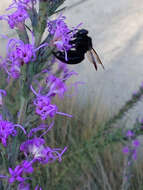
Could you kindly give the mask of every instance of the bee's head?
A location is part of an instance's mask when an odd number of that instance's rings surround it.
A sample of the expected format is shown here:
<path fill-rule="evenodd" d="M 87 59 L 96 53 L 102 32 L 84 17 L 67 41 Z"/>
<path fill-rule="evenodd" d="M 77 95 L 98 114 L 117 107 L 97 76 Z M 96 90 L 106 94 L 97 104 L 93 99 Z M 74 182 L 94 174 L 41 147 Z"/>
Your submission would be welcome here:
<path fill-rule="evenodd" d="M 82 30 L 78 30 L 78 32 L 73 36 L 75 37 L 86 36 L 88 33 L 89 32 L 85 29 L 80 29 Z"/>

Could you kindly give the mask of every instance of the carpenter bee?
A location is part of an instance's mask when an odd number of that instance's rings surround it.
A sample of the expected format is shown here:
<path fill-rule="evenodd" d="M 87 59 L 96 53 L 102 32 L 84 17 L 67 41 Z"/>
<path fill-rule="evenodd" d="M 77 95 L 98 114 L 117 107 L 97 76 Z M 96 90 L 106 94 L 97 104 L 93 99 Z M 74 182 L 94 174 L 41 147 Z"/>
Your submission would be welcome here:
<path fill-rule="evenodd" d="M 54 52 L 53 53 L 56 58 L 63 62 L 67 64 L 77 64 L 83 61 L 85 57 L 85 54 L 87 54 L 89 61 L 94 64 L 95 69 L 97 70 L 97 63 L 101 64 L 104 70 L 104 67 L 97 53 L 93 48 L 92 43 L 92 38 L 87 35 L 88 33 L 88 31 L 84 29 L 80 29 L 73 35 L 73 39 L 69 42 L 72 46 L 72 48 L 66 52 L 68 54 L 66 55 L 65 56 L 65 52 L 60 51 Z M 65 58 L 67 55 L 67 59 Z"/>

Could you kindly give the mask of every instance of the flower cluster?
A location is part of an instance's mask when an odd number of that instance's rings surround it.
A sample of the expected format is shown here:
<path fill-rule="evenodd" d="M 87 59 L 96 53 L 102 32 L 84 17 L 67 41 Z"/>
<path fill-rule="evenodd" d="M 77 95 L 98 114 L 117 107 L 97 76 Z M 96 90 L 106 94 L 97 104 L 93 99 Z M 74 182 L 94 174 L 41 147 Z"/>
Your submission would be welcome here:
<path fill-rule="evenodd" d="M 49 20 L 47 27 L 48 25 L 48 30 L 50 34 L 54 35 L 53 40 L 54 44 L 56 45 L 57 49 L 65 51 L 69 50 L 72 47 L 70 43 L 69 43 L 72 37 L 72 33 L 64 21 L 65 19 L 65 17 L 60 15 L 56 20 L 50 21 Z"/>
<path fill-rule="evenodd" d="M 54 148 L 47 145 L 44 137 L 54 124 L 54 118 L 57 114 L 71 117 L 73 116 L 66 113 L 60 112 L 56 104 L 53 103 L 53 100 L 56 95 L 62 100 L 69 87 L 64 83 L 73 75 L 78 74 L 73 71 L 69 71 L 66 64 L 60 62 L 56 72 L 54 73 L 53 65 L 55 64 L 55 57 L 51 58 L 52 52 L 55 47 L 60 51 L 64 51 L 66 56 L 67 56 L 66 52 L 72 48 L 71 41 L 75 32 L 77 31 L 77 27 L 70 30 L 65 22 L 65 17 L 60 15 L 56 20 L 48 21 L 47 27 L 44 25 L 45 29 L 42 28 L 41 33 L 48 28 L 48 36 L 43 40 L 37 31 L 37 27 L 42 25 L 38 22 L 44 23 L 40 17 L 42 9 L 44 13 L 43 6 L 49 3 L 45 1 L 43 2 L 35 0 L 13 0 L 11 5 L 10 5 L 7 10 L 12 12 L 1 16 L 0 15 L 0 20 L 6 20 L 8 23 L 10 28 L 18 30 L 19 39 L 14 38 L 8 39 L 8 36 L 1 35 L 8 40 L 6 52 L 6 57 L 4 58 L 0 56 L 0 72 L 7 73 L 9 81 L 7 91 L 0 89 L 0 106 L 2 109 L 2 116 L 0 113 L 0 140 L 5 149 L 12 150 L 11 152 L 7 151 L 6 157 L 8 165 L 7 166 L 8 170 L 6 175 L 0 175 L 0 178 L 6 178 L 11 188 L 11 187 L 15 187 L 19 190 L 30 190 L 32 185 L 27 181 L 32 180 L 35 165 L 49 164 L 57 161 L 61 162 L 63 154 L 67 149 L 67 147 L 61 148 Z M 21 103 L 13 111 L 8 101 L 3 101 L 3 97 L 8 94 L 7 98 L 11 97 L 9 91 L 14 81 L 15 87 L 22 87 L 14 98 L 15 103 Z M 38 92 L 32 86 L 34 82 L 38 80 Z M 19 131 L 15 128 L 17 127 L 23 130 L 24 134 L 18 135 Z M 29 26 L 25 25 L 28 18 L 33 23 Z M 34 186 L 35 190 L 42 190 L 41 186 L 38 185 Z M 33 117 L 33 106 L 35 107 L 35 112 L 39 117 Z M 52 118 L 51 125 L 47 124 L 47 118 Z M 39 11 L 35 5 L 38 1 L 40 7 Z M 50 5 L 54 5 L 57 3 L 50 0 Z M 35 97 L 28 97 L 32 94 L 30 90 L 31 89 Z M 16 161 L 12 167 L 11 165 L 11 161 Z M 34 118 L 38 119 L 38 127 Z M 28 111 L 32 112 L 29 117 L 28 116 Z M 34 123 L 30 121 L 34 119 Z M 14 124 L 16 120 L 18 124 Z M 24 156 L 24 160 L 20 155 Z M 18 94 L 20 97 L 17 98 Z M 33 105 L 31 106 L 31 101 Z"/>
<path fill-rule="evenodd" d="M 30 9 L 32 8 L 31 3 L 31 1 L 33 5 L 36 4 L 37 0 L 13 0 L 13 3 L 5 10 L 16 9 L 13 13 L 8 14 L 0 16 L 0 20 L 6 20 L 8 23 L 10 28 L 13 29 L 16 27 L 19 28 L 21 28 L 24 24 L 26 20 L 27 19 L 29 18 L 28 11 L 28 10 L 32 11 Z"/>
<path fill-rule="evenodd" d="M 63 96 L 67 89 L 65 84 L 61 79 L 54 76 L 55 75 L 50 75 L 50 76 L 46 78 L 46 84 L 49 90 L 46 95 L 40 95 L 40 89 L 38 94 L 31 85 L 31 89 L 36 96 L 36 99 L 34 100 L 34 104 L 36 107 L 36 112 L 41 118 L 43 120 L 47 119 L 49 117 L 53 118 L 56 114 L 64 115 L 69 117 L 73 117 L 71 115 L 64 113 L 58 111 L 58 107 L 54 104 L 51 104 L 51 98 L 55 96 L 55 95 L 59 95 L 60 97 L 64 97 Z"/>
<path fill-rule="evenodd" d="M 6 148 L 7 144 L 7 140 L 10 135 L 12 136 L 16 136 L 17 134 L 17 130 L 16 132 L 15 127 L 18 127 L 22 129 L 25 134 L 26 134 L 26 131 L 25 130 L 21 125 L 17 124 L 13 124 L 13 123 L 6 120 L 2 120 L 2 117 L 0 117 L 0 139 L 2 143 Z"/>
<path fill-rule="evenodd" d="M 8 179 L 9 183 L 11 184 L 15 182 L 18 182 L 19 184 L 17 190 L 21 190 L 21 189 L 25 190 L 30 190 L 30 185 L 26 182 L 24 182 L 30 178 L 26 177 L 26 174 L 32 174 L 34 171 L 33 165 L 36 161 L 37 162 L 41 164 L 45 164 L 55 162 L 53 161 L 57 160 L 60 162 L 62 161 L 62 157 L 63 153 L 67 150 L 67 148 L 66 146 L 63 150 L 60 148 L 54 148 L 46 147 L 45 144 L 45 140 L 42 138 L 36 138 L 36 137 L 32 139 L 22 143 L 20 147 L 20 150 L 23 152 L 27 159 L 30 158 L 32 158 L 32 160 L 30 161 L 25 160 L 20 164 L 15 167 L 15 169 L 9 168 L 9 176 L 0 176 L 0 178 L 4 178 Z M 35 190 L 42 190 L 42 188 L 39 188 L 38 184 L 35 188 Z"/>
<path fill-rule="evenodd" d="M 33 55 L 33 50 L 32 46 L 29 45 L 31 44 L 24 44 L 24 42 L 20 40 L 12 39 L 10 39 L 7 46 L 7 56 L 5 60 L 3 62 L 3 66 L 5 70 L 9 76 L 10 77 L 15 78 L 19 78 L 20 74 L 20 68 L 24 63 L 28 63 L 32 57 Z"/>
<path fill-rule="evenodd" d="M 37 161 L 41 163 L 41 164 L 45 164 L 53 162 L 58 159 L 59 161 L 63 160 L 61 158 L 63 154 L 67 149 L 67 147 L 66 146 L 63 150 L 60 148 L 53 148 L 53 149 L 49 147 L 45 147 L 44 144 L 45 144 L 45 140 L 42 138 L 38 138 L 36 137 L 30 140 L 27 140 L 27 141 L 21 144 L 20 149 L 22 151 L 23 151 L 25 156 L 31 155 L 31 156 L 33 160 L 33 162 L 37 162 Z"/>
<path fill-rule="evenodd" d="M 137 150 L 140 144 L 139 140 L 135 139 L 134 138 L 134 133 L 130 130 L 128 130 L 126 134 L 126 136 L 131 142 L 132 143 L 128 146 L 123 147 L 123 150 L 122 150 L 125 155 L 131 155 L 132 159 L 135 160 L 137 159 Z"/>
<path fill-rule="evenodd" d="M 28 17 L 29 17 L 27 12 L 24 6 L 20 5 L 19 4 L 16 10 L 16 11 L 11 14 L 9 14 L 1 16 L 0 17 L 1 21 L 3 19 L 7 21 L 9 25 L 10 28 L 12 29 L 16 27 L 19 27 L 19 25 L 23 25 L 23 24 Z"/>
<path fill-rule="evenodd" d="M 53 35 L 53 43 L 59 51 L 64 51 L 65 53 L 65 58 L 67 61 L 67 51 L 71 49 L 72 47 L 71 41 L 73 37 L 74 34 L 76 33 L 77 29 L 81 24 L 80 24 L 76 27 L 72 29 L 72 30 L 68 28 L 67 24 L 65 22 L 66 17 L 61 15 L 58 15 L 60 16 L 56 19 L 51 21 L 48 21 L 47 26 L 48 30 L 51 35 Z"/>
<path fill-rule="evenodd" d="M 35 106 L 36 104 L 36 112 L 39 116 L 40 114 L 41 119 L 43 120 L 47 119 L 48 116 L 52 118 L 54 117 L 58 110 L 57 106 L 52 104 L 51 105 L 51 101 L 49 97 L 45 96 L 41 96 L 37 97 L 35 101 L 34 102 Z"/>
<path fill-rule="evenodd" d="M 11 184 L 15 183 L 13 182 L 17 182 L 19 183 L 18 186 L 17 190 L 30 190 L 30 184 L 29 184 L 26 182 L 25 181 L 31 178 L 27 177 L 25 177 L 27 173 L 28 174 L 32 174 L 34 170 L 33 166 L 32 168 L 33 161 L 30 162 L 26 160 L 25 160 L 23 161 L 22 162 L 22 163 L 16 166 L 15 169 L 9 168 L 9 176 L 2 176 L 1 174 L 0 178 L 5 178 L 9 180 L 7 181 Z M 38 188 L 39 187 L 38 184 L 35 188 L 35 190 L 38 190 Z M 42 190 L 42 188 L 39 188 L 39 189 L 40 190 Z"/>
<path fill-rule="evenodd" d="M 46 84 L 49 88 L 48 96 L 51 97 L 49 96 L 53 96 L 57 95 L 62 98 L 64 95 L 64 94 L 67 90 L 66 83 L 65 85 L 64 81 L 59 78 L 57 78 L 57 77 L 53 75 L 49 75 L 46 79 Z"/>
<path fill-rule="evenodd" d="M 9 183 L 14 183 L 15 181 L 22 182 L 26 180 L 26 177 L 25 179 L 24 174 L 28 173 L 32 173 L 34 169 L 32 167 L 32 162 L 29 162 L 25 160 L 19 165 L 18 164 L 14 170 L 13 171 L 10 167 L 9 170 L 10 175 L 9 179 Z"/>
<path fill-rule="evenodd" d="M 33 38 L 32 44 L 25 44 L 22 40 L 18 40 L 13 38 L 11 39 L 9 39 L 7 46 L 7 54 L 6 59 L 3 59 L 2 62 L 1 67 L 3 67 L 7 73 L 9 77 L 16 78 L 14 79 L 19 78 L 21 69 L 21 66 L 25 65 L 23 64 L 27 64 L 31 61 L 34 61 L 36 58 L 36 52 L 41 48 L 48 45 L 49 44 L 45 43 L 41 45 L 37 48 L 34 47 L 34 40 Z"/>

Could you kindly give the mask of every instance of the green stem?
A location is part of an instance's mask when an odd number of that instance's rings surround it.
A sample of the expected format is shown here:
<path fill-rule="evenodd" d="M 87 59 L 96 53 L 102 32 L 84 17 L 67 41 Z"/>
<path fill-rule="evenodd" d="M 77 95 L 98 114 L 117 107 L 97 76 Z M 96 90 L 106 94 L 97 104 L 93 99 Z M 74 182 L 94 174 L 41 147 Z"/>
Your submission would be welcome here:
<path fill-rule="evenodd" d="M 39 9 L 38 20 L 37 25 L 34 29 L 33 27 L 34 31 L 35 37 L 35 43 L 36 47 L 40 44 L 42 36 L 45 30 L 47 22 L 48 10 L 47 12 L 48 3 L 46 2 L 40 2 L 39 5 Z"/>
<path fill-rule="evenodd" d="M 25 44 L 28 43 L 29 43 L 29 39 L 26 29 L 24 25 L 20 25 L 22 26 L 20 27 L 16 30 L 18 35 L 21 41 L 22 40 Z"/>
<path fill-rule="evenodd" d="M 136 105 L 136 103 L 138 103 L 141 99 L 143 95 L 143 87 L 140 87 L 136 94 L 131 97 L 131 99 L 126 102 L 125 103 L 123 107 L 119 110 L 117 114 L 116 114 L 108 120 L 105 124 L 106 128 L 112 127 L 110 126 L 114 124 L 118 121 L 116 120 L 118 120 L 122 119 L 128 111 Z"/>
<path fill-rule="evenodd" d="M 21 105 L 19 113 L 18 122 L 18 124 L 23 124 L 23 122 L 25 118 L 25 114 L 27 106 L 27 99 L 25 99 L 22 95 L 21 98 Z"/>

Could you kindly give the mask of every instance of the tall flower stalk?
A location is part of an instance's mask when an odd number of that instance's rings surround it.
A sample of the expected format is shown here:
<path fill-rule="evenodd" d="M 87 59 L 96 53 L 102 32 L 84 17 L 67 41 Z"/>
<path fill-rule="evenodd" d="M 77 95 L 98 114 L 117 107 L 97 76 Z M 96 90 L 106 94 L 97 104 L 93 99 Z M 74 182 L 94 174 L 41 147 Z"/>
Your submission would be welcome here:
<path fill-rule="evenodd" d="M 61 163 L 63 154 L 67 151 L 66 144 L 63 148 L 49 146 L 44 138 L 54 125 L 54 119 L 58 113 L 60 116 L 70 118 L 73 116 L 68 113 L 63 113 L 54 102 L 55 97 L 58 97 L 62 102 L 65 94 L 69 89 L 66 82 L 71 76 L 77 74 L 73 71 L 70 71 L 65 64 L 57 61 L 52 54 L 52 51 L 56 49 L 65 52 L 71 48 L 70 40 L 72 39 L 74 33 L 74 29 L 70 29 L 65 22 L 66 18 L 60 14 L 55 20 L 51 20 L 52 15 L 56 14 L 57 10 L 64 0 L 13 0 L 12 4 L 7 9 L 7 14 L 0 16 L 0 20 L 5 20 L 11 29 L 16 29 L 19 39 L 14 38 L 8 39 L 8 37 L 4 36 L 7 40 L 6 55 L 5 57 L 0 56 L 0 73 L 4 76 L 0 91 L 0 104 L 1 108 L 0 123 L 1 156 L 3 159 L 3 165 L 1 165 L 1 173 L 0 177 L 2 181 L 2 186 L 6 189 L 28 190 L 32 189 L 39 190 L 43 190 L 39 183 L 33 186 L 32 181 L 33 177 L 32 173 L 36 171 L 36 167 L 41 167 L 44 165 L 51 164 L 57 160 Z M 43 35 L 46 31 L 47 35 L 43 40 Z M 54 67 L 57 63 L 59 65 L 55 71 Z M 29 19 L 31 24 L 27 25 Z M 13 13 L 9 13 L 10 9 Z"/>

